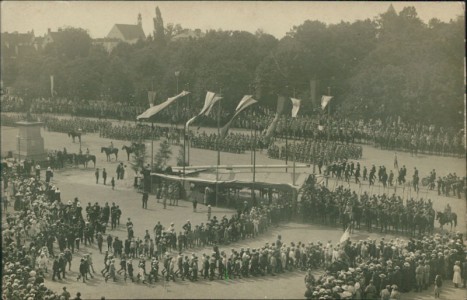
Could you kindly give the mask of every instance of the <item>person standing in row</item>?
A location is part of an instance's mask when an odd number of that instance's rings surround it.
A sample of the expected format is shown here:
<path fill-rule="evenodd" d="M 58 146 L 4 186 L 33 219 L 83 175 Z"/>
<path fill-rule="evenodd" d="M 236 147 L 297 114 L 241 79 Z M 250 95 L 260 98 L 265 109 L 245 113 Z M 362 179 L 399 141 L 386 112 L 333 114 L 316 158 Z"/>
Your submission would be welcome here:
<path fill-rule="evenodd" d="M 149 197 L 148 192 L 144 191 L 146 192 L 143 192 L 142 201 L 142 207 L 143 209 L 147 209 L 148 199 Z"/>
<path fill-rule="evenodd" d="M 96 168 L 95 175 L 96 180 L 96 184 L 98 184 L 99 176 L 99 168 Z"/>
<path fill-rule="evenodd" d="M 106 185 L 107 173 L 105 168 L 103 168 L 102 176 L 104 185 Z"/>

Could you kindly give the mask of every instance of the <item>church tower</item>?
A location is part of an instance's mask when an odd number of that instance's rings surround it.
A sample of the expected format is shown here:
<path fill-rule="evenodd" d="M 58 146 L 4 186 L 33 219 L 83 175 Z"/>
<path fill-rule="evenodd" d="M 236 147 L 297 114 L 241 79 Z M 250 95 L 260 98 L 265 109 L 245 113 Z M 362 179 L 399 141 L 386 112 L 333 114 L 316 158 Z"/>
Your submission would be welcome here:
<path fill-rule="evenodd" d="M 137 25 L 141 27 L 142 27 L 142 17 L 140 12 L 138 15 L 137 21 Z"/>

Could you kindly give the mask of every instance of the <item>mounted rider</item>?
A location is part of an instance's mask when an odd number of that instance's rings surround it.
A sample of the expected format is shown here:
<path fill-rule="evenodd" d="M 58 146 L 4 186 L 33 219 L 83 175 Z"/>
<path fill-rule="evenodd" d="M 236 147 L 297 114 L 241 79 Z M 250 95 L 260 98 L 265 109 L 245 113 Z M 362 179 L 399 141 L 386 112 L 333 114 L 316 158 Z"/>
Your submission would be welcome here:
<path fill-rule="evenodd" d="M 447 219 L 449 220 L 451 217 L 452 212 L 451 210 L 451 206 L 448 204 L 450 203 L 448 203 L 445 208 L 444 212 L 446 216 Z"/>
<path fill-rule="evenodd" d="M 88 158 L 90 153 L 89 148 L 86 148 L 86 153 L 85 151 L 86 157 L 87 158 Z"/>
<path fill-rule="evenodd" d="M 110 144 L 109 149 L 112 151 L 114 148 L 113 141 L 111 141 Z"/>

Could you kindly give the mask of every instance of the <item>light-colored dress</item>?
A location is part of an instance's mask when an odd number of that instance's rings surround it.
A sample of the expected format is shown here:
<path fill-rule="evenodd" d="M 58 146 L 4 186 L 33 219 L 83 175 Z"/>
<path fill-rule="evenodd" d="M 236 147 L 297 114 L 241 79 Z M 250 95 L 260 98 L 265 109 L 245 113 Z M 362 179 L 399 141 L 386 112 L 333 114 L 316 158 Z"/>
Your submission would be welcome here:
<path fill-rule="evenodd" d="M 462 282 L 461 273 L 461 269 L 458 265 L 454 265 L 453 272 L 454 270 L 453 279 L 453 283 L 456 284 L 461 284 Z"/>

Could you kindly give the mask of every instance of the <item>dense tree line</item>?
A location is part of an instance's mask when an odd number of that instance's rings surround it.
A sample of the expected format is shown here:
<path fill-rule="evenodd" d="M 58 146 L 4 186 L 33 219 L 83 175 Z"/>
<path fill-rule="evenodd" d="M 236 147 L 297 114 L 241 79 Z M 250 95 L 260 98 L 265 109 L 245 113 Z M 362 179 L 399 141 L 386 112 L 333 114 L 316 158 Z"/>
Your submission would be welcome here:
<path fill-rule="evenodd" d="M 275 109 L 277 93 L 304 99 L 301 114 L 310 113 L 319 108 L 319 96 L 330 91 L 333 96 L 332 113 L 347 117 L 368 118 L 400 117 L 407 122 L 432 122 L 440 125 L 463 127 L 464 75 L 464 16 L 446 23 L 433 19 L 426 24 L 418 16 L 414 7 L 407 7 L 398 13 L 390 6 L 388 11 L 372 19 L 328 25 L 321 22 L 309 20 L 293 28 L 281 40 L 261 31 L 253 33 L 238 31 L 210 30 L 203 37 L 171 40 L 170 36 L 182 31 L 181 25 L 168 24 L 164 33 L 132 45 L 121 43 L 109 54 L 101 47 L 94 44 L 85 29 L 65 28 L 59 39 L 47 45 L 45 49 L 12 59 L 4 58 L 2 65 L 2 79 L 5 86 L 13 86 L 18 93 L 31 97 L 50 97 L 50 75 L 54 75 L 56 96 L 72 99 L 106 99 L 117 102 L 132 102 L 147 105 L 147 90 L 156 89 L 158 103 L 177 92 L 177 82 L 175 72 L 179 71 L 178 90 L 189 89 L 192 93 L 190 97 L 190 107 L 201 108 L 206 90 L 223 92 L 222 108 L 232 110 L 244 94 L 252 94 L 260 101 L 260 105 Z M 312 79 L 317 82 L 316 98 L 309 89 Z M 158 26 L 164 26 L 161 20 Z"/>

